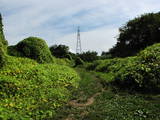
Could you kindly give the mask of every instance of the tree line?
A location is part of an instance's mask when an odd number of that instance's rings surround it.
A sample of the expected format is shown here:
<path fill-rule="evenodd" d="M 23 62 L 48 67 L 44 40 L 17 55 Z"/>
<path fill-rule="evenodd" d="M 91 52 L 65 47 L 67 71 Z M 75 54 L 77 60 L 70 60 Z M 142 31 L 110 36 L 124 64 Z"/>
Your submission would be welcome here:
<path fill-rule="evenodd" d="M 150 13 L 144 14 L 140 16 L 133 19 L 134 20 L 129 20 L 126 24 L 119 28 L 119 34 L 117 39 L 117 43 L 108 51 L 103 51 L 101 55 L 99 57 L 98 54 L 96 51 L 89 51 L 78 54 L 76 55 L 79 57 L 83 60 L 87 62 L 91 62 L 98 59 L 105 59 L 119 57 L 124 57 L 133 56 L 137 54 L 140 50 L 142 50 L 148 46 L 152 45 L 155 43 L 159 43 L 160 41 L 160 12 L 156 13 Z M 56 46 L 58 45 L 55 45 L 50 48 L 50 49 L 53 55 L 57 57 L 65 57 L 69 54 L 71 54 L 72 57 L 75 56 L 73 57 L 77 56 L 70 53 L 69 52 L 69 47 L 62 45 Z"/>

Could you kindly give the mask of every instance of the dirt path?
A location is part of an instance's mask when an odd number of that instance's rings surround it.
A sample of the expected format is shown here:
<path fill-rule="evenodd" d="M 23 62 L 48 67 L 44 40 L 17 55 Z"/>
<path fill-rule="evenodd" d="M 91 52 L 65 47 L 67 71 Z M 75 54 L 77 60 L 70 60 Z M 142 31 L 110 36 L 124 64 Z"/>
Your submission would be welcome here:
<path fill-rule="evenodd" d="M 101 94 L 102 91 L 103 93 L 104 89 L 102 89 L 101 92 L 96 93 L 92 96 L 89 98 L 88 98 L 86 103 L 78 103 L 78 100 L 73 100 L 68 103 L 70 106 L 75 107 L 85 107 L 93 104 L 95 100 L 95 96 L 96 97 Z"/>
<path fill-rule="evenodd" d="M 95 100 L 95 97 L 99 96 L 101 93 L 105 91 L 103 88 L 102 88 L 101 92 L 95 93 L 94 95 L 89 98 L 88 98 L 86 103 L 79 103 L 78 100 L 73 100 L 68 102 L 69 105 L 73 107 L 78 107 L 83 108 L 93 104 Z M 75 120 L 74 117 L 74 115 L 73 114 L 69 114 L 67 118 L 63 119 L 66 120 Z M 85 112 L 82 112 L 81 114 L 82 116 L 88 113 Z"/>

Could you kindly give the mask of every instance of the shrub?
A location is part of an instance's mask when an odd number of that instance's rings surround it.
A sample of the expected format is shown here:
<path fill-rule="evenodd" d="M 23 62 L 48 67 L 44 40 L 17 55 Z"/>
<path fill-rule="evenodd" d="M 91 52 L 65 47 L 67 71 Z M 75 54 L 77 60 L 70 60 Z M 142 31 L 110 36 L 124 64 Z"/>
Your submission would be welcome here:
<path fill-rule="evenodd" d="M 6 63 L 6 55 L 4 50 L 3 47 L 2 43 L 0 43 L 0 68 L 4 66 Z"/>
<path fill-rule="evenodd" d="M 8 57 L 8 59 L 7 66 L 3 67 L 0 71 L 0 97 L 1 95 L 0 102 L 0 117 L 3 119 L 11 119 L 15 120 L 20 119 L 48 119 L 53 117 L 55 113 L 55 110 L 61 106 L 67 101 L 70 96 L 71 89 L 77 88 L 78 84 L 79 78 L 75 71 L 68 67 L 62 65 L 50 64 L 39 64 L 33 60 L 25 58 Z"/>
<path fill-rule="evenodd" d="M 89 67 L 86 68 L 91 68 L 95 71 L 103 73 L 104 74 L 100 74 L 103 78 L 105 77 L 107 83 L 108 81 L 113 83 L 123 89 L 138 90 L 148 92 L 159 92 L 160 90 L 160 48 L 160 44 L 155 44 L 155 45 L 148 47 L 144 50 L 140 52 L 137 56 L 133 57 L 124 58 L 106 59 L 108 60 L 97 61 L 87 66 Z"/>
<path fill-rule="evenodd" d="M 130 85 L 134 88 L 137 87 L 146 91 L 159 91 L 160 89 L 160 54 L 160 44 L 157 44 L 153 45 L 140 52 L 137 57 L 137 61 L 136 61 L 132 64 L 126 64 L 125 69 L 122 73 L 117 76 L 118 79 L 118 76 L 121 80 L 121 83 L 125 84 L 129 82 L 133 84 Z M 133 83 L 134 81 L 134 85 Z"/>
<path fill-rule="evenodd" d="M 11 56 L 15 56 L 20 57 L 24 55 L 16 49 L 16 46 L 8 46 L 7 49 L 7 53 Z"/>
<path fill-rule="evenodd" d="M 99 60 L 95 61 L 91 63 L 87 63 L 86 68 L 88 70 L 95 70 L 97 67 L 98 66 L 101 64 L 103 64 L 101 63 L 105 61 L 102 60 Z"/>
<path fill-rule="evenodd" d="M 69 53 L 69 47 L 64 45 L 54 45 L 50 47 L 50 52 L 51 50 L 52 55 L 58 58 L 66 58 L 66 57 Z"/>
<path fill-rule="evenodd" d="M 73 60 L 71 54 L 68 54 L 64 57 L 70 60 Z"/>
<path fill-rule="evenodd" d="M 84 65 L 84 61 L 79 57 L 78 56 L 75 60 L 75 67 L 79 65 Z"/>
<path fill-rule="evenodd" d="M 53 58 L 49 49 L 45 41 L 39 38 L 35 37 L 31 37 L 27 38 L 17 44 L 16 46 L 12 46 L 8 47 L 8 53 L 13 56 L 27 57 L 35 60 L 39 63 L 51 63 L 53 62 Z"/>
<path fill-rule="evenodd" d="M 94 51 L 86 51 L 88 52 L 84 52 L 80 54 L 77 54 L 77 56 L 81 58 L 83 61 L 88 62 L 92 62 L 99 59 L 98 53 Z"/>
<path fill-rule="evenodd" d="M 55 58 L 55 60 L 54 60 L 56 64 L 61 65 L 63 65 L 73 67 L 74 65 L 74 61 L 72 60 L 66 59 L 68 58 L 62 58 L 64 59 L 60 58 Z"/>

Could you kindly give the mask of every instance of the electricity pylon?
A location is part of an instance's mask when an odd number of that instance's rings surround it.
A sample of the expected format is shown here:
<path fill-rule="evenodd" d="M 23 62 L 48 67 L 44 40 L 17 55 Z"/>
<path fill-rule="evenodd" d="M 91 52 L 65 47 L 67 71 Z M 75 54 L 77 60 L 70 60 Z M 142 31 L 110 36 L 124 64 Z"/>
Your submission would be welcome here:
<path fill-rule="evenodd" d="M 80 27 L 78 27 L 77 32 L 77 42 L 76 49 L 76 53 L 79 54 L 82 52 L 81 42 L 80 31 Z"/>

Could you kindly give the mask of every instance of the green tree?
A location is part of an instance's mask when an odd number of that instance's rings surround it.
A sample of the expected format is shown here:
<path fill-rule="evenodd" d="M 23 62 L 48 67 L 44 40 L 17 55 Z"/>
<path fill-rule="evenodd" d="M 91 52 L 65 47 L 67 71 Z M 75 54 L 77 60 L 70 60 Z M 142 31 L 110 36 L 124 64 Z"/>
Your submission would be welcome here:
<path fill-rule="evenodd" d="M 97 52 L 93 51 L 86 51 L 88 52 L 84 52 L 80 54 L 78 54 L 78 58 L 79 56 L 83 61 L 88 62 L 92 62 L 99 59 L 98 54 Z"/>
<path fill-rule="evenodd" d="M 55 60 L 53 60 L 53 56 L 52 56 L 47 44 L 46 43 L 43 39 L 35 37 L 29 37 L 19 42 L 17 45 L 13 46 L 9 46 L 8 49 L 8 54 L 13 56 L 26 57 L 36 60 L 39 63 L 51 63 Z"/>
<path fill-rule="evenodd" d="M 67 58 L 69 53 L 69 47 L 65 45 L 54 45 L 50 47 L 50 52 L 51 50 L 52 55 L 58 58 Z"/>
<path fill-rule="evenodd" d="M 6 61 L 6 48 L 8 44 L 6 40 L 5 39 L 4 35 L 3 30 L 2 17 L 0 13 L 0 67 L 4 66 Z"/>
<path fill-rule="evenodd" d="M 112 58 L 112 55 L 108 52 L 102 51 L 100 58 L 103 59 L 108 59 Z"/>
<path fill-rule="evenodd" d="M 84 61 L 79 57 L 76 57 L 75 62 L 75 66 L 73 67 L 77 67 L 79 65 L 84 65 Z"/>
<path fill-rule="evenodd" d="M 119 29 L 120 34 L 119 35 L 116 45 L 109 51 L 114 57 L 123 57 L 135 55 L 137 53 L 141 50 L 147 47 L 148 46 L 152 45 L 152 44 L 160 42 L 160 13 L 151 13 L 142 15 L 141 16 L 129 21 L 123 26 Z"/>

